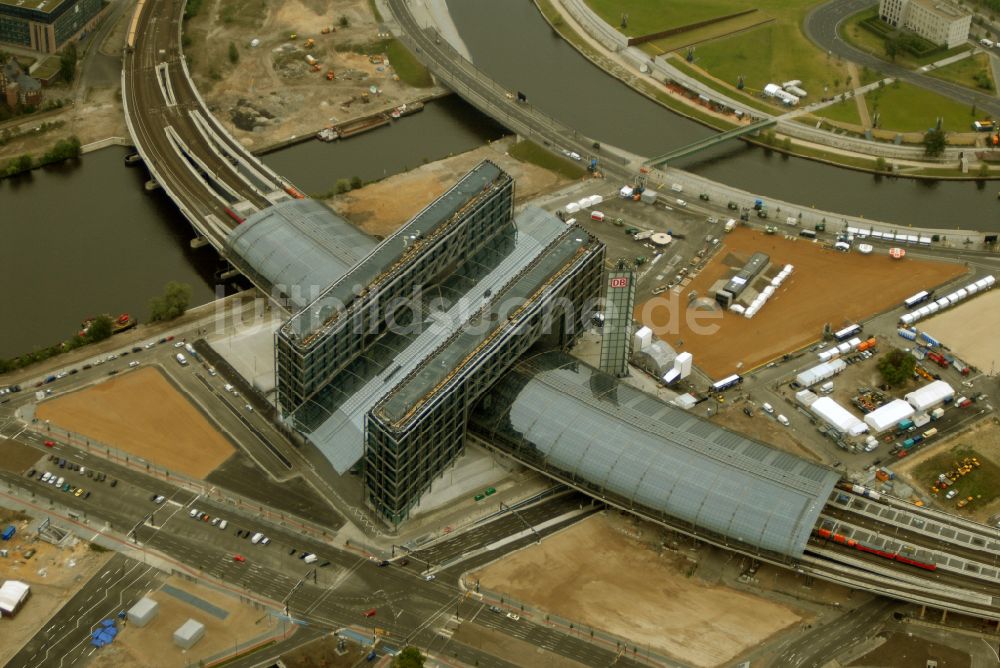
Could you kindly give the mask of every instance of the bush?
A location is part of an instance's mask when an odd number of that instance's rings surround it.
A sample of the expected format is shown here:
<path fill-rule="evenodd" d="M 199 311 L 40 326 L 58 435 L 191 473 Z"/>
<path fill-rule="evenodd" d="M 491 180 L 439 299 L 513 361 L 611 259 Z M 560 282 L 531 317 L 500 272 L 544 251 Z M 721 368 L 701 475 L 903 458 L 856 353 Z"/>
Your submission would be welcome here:
<path fill-rule="evenodd" d="M 362 179 L 358 176 L 353 176 L 350 180 L 350 184 L 352 189 L 358 189 L 363 187 L 363 183 Z"/>
<path fill-rule="evenodd" d="M 234 42 L 230 42 L 228 48 L 228 57 L 231 63 L 234 64 L 238 63 L 240 57 L 239 52 Z"/>
<path fill-rule="evenodd" d="M 349 18 L 345 15 L 341 15 L 338 20 L 338 24 L 340 28 L 345 28 L 349 27 L 350 23 Z"/>
<path fill-rule="evenodd" d="M 81 143 L 77 137 L 71 136 L 69 138 L 57 141 L 55 145 L 40 158 L 39 165 L 45 165 L 65 161 L 63 160 L 78 158 L 81 154 Z"/>
<path fill-rule="evenodd" d="M 347 179 L 340 179 L 336 182 L 335 189 L 336 194 L 341 194 L 349 192 L 351 189 L 351 182 Z"/>

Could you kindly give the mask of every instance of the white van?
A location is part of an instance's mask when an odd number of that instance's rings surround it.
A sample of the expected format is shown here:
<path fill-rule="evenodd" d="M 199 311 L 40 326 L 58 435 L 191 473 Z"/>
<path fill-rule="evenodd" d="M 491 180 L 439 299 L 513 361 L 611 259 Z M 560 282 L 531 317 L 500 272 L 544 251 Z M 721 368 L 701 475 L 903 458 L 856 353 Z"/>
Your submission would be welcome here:
<path fill-rule="evenodd" d="M 262 533 L 258 532 L 252 535 L 251 542 L 252 544 L 256 544 L 260 542 L 263 537 L 264 537 Z"/>
<path fill-rule="evenodd" d="M 773 414 L 774 413 L 774 409 L 773 408 L 770 404 L 766 402 L 762 404 L 762 408 L 765 412 L 769 414 Z"/>
<path fill-rule="evenodd" d="M 303 558 L 303 561 L 308 564 L 315 563 L 318 559 L 318 557 L 314 554 L 310 553 Z"/>
<path fill-rule="evenodd" d="M 174 357 L 181 366 L 186 366 L 188 363 L 186 358 L 183 354 L 179 353 Z"/>
<path fill-rule="evenodd" d="M 223 519 L 219 522 L 218 527 L 221 531 L 227 528 L 228 524 L 228 520 Z"/>
<path fill-rule="evenodd" d="M 788 419 L 783 415 L 779 414 L 777 417 L 778 422 L 782 424 L 783 426 L 787 426 L 790 424 Z"/>
<path fill-rule="evenodd" d="M 196 351 L 190 343 L 186 343 L 184 347 L 190 355 L 194 356 L 198 355 Z"/>

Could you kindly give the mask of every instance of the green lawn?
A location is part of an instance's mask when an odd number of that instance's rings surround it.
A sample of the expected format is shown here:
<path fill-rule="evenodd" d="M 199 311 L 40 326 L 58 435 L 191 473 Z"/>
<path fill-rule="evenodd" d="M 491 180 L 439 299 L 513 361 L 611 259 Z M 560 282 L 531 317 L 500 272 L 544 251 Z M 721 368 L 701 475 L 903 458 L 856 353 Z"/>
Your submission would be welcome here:
<path fill-rule="evenodd" d="M 992 91 L 990 87 L 981 87 L 977 81 L 977 75 L 992 85 L 992 74 L 989 55 L 980 53 L 954 63 L 926 72 L 929 76 L 953 82 L 978 91 Z"/>
<path fill-rule="evenodd" d="M 421 88 L 432 87 L 433 80 L 428 69 L 397 39 L 391 39 L 386 42 L 385 52 L 391 65 L 402 82 L 414 87 Z"/>
<path fill-rule="evenodd" d="M 814 115 L 834 121 L 853 124 L 860 125 L 860 117 L 855 99 L 851 98 L 834 104 L 812 112 Z"/>
<path fill-rule="evenodd" d="M 623 11 L 629 14 L 630 23 L 626 33 L 630 35 L 643 34 L 737 12 L 753 7 L 758 10 L 752 17 L 740 19 L 749 23 L 768 18 L 774 19 L 769 23 L 728 36 L 721 36 L 696 45 L 694 64 L 734 88 L 740 75 L 744 77 L 746 87 L 752 92 L 761 91 L 766 84 L 799 79 L 812 99 L 834 94 L 846 89 L 846 70 L 843 63 L 814 46 L 801 32 L 801 24 L 808 11 L 824 0 L 759 0 L 751 5 L 739 0 L 588 0 L 588 4 L 613 26 L 618 26 Z M 723 24 L 714 28 L 720 32 L 737 27 Z M 670 39 L 682 40 L 681 36 Z"/>
<path fill-rule="evenodd" d="M 870 114 L 874 116 L 876 110 L 881 113 L 880 127 L 884 129 L 905 132 L 915 132 L 924 131 L 933 126 L 937 117 L 944 117 L 943 129 L 949 132 L 968 132 L 973 118 L 970 107 L 940 95 L 906 83 L 895 83 L 866 94 L 866 100 Z"/>
<path fill-rule="evenodd" d="M 739 0 L 587 0 L 587 4 L 610 25 L 620 29 L 623 33 L 631 37 L 648 34 L 746 10 L 752 7 Z M 627 28 L 620 28 L 622 13 L 628 14 L 629 20 Z"/>
<path fill-rule="evenodd" d="M 917 466 L 914 471 L 914 476 L 920 485 L 922 492 L 928 493 L 940 473 L 947 473 L 956 469 L 962 459 L 976 457 L 982 465 L 957 480 L 952 486 L 960 493 L 954 500 L 946 500 L 943 492 L 938 495 L 938 501 L 953 510 L 959 499 L 971 496 L 975 499 L 969 507 L 980 507 L 1000 495 L 1000 466 L 980 455 L 968 445 L 960 445 L 947 452 L 935 456 Z"/>
<path fill-rule="evenodd" d="M 886 59 L 884 39 L 860 25 L 862 21 L 877 14 L 877 6 L 858 13 L 843 22 L 840 29 L 840 37 L 850 44 L 879 58 Z M 969 50 L 970 46 L 965 43 L 952 49 L 935 53 L 924 57 L 916 57 L 904 51 L 900 51 L 895 58 L 895 64 L 911 69 L 917 68 Z"/>
<path fill-rule="evenodd" d="M 567 178 L 574 180 L 582 178 L 586 173 L 586 169 L 578 162 L 558 156 L 529 140 L 523 140 L 518 142 L 510 149 L 509 154 L 520 161 L 530 163 L 557 173 Z"/>
<path fill-rule="evenodd" d="M 734 100 L 742 102 L 748 106 L 769 113 L 784 111 L 784 106 L 776 104 L 770 104 L 764 100 L 738 90 L 735 86 L 731 89 L 726 89 L 726 95 Z M 718 89 L 721 87 L 719 82 L 707 76 L 699 69 L 691 66 L 682 58 L 673 58 L 670 63 L 678 69 L 712 88 Z"/>

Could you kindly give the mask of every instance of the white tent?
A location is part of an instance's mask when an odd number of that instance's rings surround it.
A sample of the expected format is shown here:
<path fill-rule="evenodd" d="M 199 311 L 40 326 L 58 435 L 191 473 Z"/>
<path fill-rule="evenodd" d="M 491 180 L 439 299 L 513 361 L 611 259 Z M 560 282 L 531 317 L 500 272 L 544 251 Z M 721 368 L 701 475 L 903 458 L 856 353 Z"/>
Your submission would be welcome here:
<path fill-rule="evenodd" d="M 946 381 L 936 380 L 916 390 L 905 395 L 905 399 L 916 411 L 923 412 L 930 408 L 942 403 L 947 399 L 954 396 L 954 390 Z"/>
<path fill-rule="evenodd" d="M 845 369 L 847 365 L 842 359 L 835 359 L 815 366 L 797 375 L 795 380 L 804 388 L 808 388 L 816 383 L 831 377 L 839 373 Z"/>
<path fill-rule="evenodd" d="M 869 427 L 871 432 L 875 434 L 882 433 L 902 420 L 911 417 L 915 412 L 912 406 L 904 400 L 896 399 L 865 415 L 864 420 Z"/>
<path fill-rule="evenodd" d="M 829 397 L 821 397 L 812 402 L 809 408 L 816 416 L 840 432 L 854 436 L 863 433 L 868 429 L 866 425 L 849 411 Z"/>

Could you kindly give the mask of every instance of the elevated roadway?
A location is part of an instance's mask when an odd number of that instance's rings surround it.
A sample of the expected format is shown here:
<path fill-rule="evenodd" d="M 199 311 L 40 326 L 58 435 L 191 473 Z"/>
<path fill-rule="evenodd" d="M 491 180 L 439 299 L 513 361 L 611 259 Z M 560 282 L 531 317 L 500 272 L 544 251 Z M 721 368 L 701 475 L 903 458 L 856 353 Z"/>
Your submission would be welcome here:
<path fill-rule="evenodd" d="M 122 68 L 122 96 L 126 122 L 138 152 L 157 185 L 165 190 L 198 234 L 194 245 L 210 244 L 228 259 L 225 244 L 227 233 L 249 215 L 270 205 L 303 195 L 246 151 L 217 121 L 207 109 L 191 79 L 181 47 L 180 35 L 184 0 L 141 0 L 137 6 L 130 25 Z M 259 286 L 267 291 L 271 286 Z"/>

